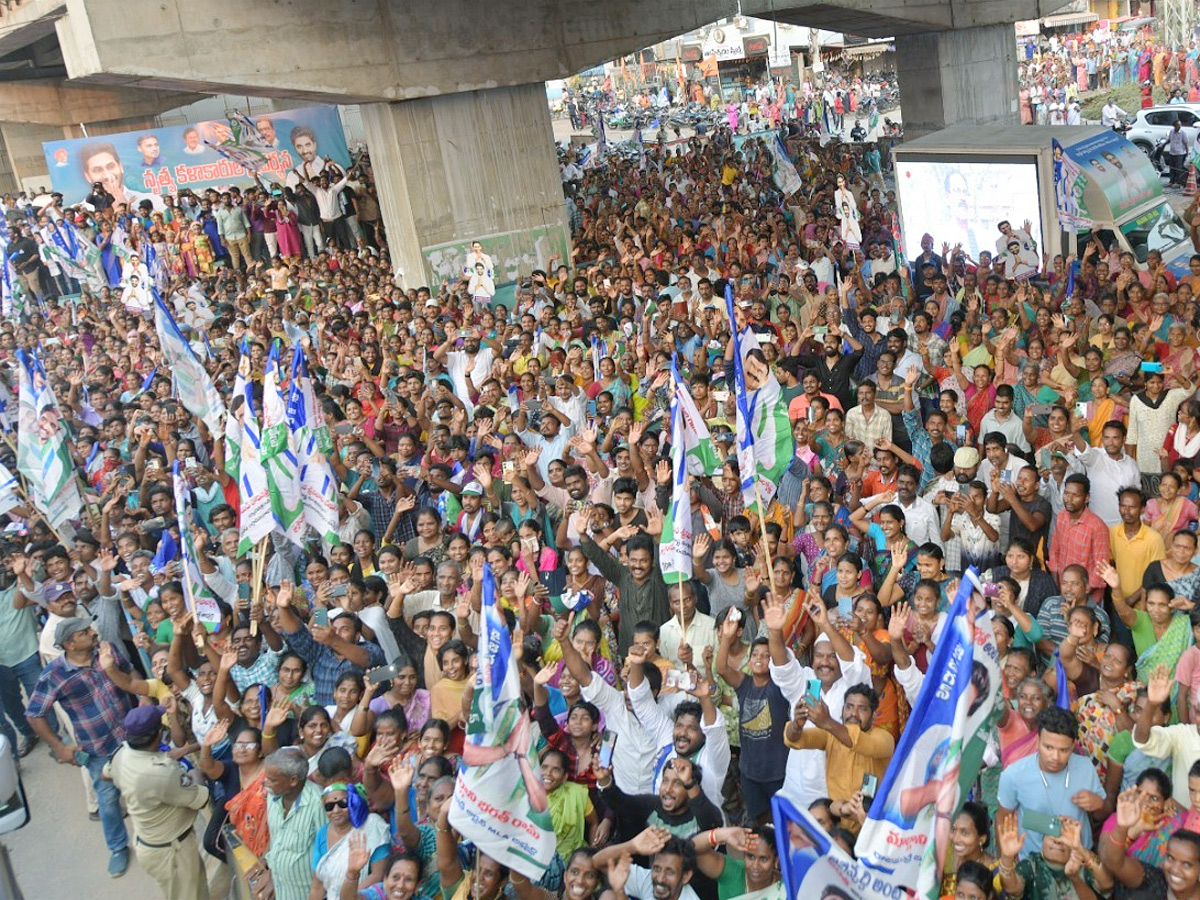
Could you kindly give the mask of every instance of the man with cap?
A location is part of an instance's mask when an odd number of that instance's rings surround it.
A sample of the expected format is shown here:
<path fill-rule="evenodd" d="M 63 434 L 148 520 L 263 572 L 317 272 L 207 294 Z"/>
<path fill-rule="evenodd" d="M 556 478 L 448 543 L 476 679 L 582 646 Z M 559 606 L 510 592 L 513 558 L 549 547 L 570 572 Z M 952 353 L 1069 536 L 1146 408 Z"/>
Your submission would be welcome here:
<path fill-rule="evenodd" d="M 932 483 L 926 490 L 927 495 L 932 494 L 932 502 L 939 510 L 943 518 L 952 515 L 951 502 L 954 495 L 965 491 L 967 486 L 977 479 L 981 458 L 979 451 L 973 445 L 956 449 L 953 455 L 953 470 Z M 960 568 L 962 547 L 960 539 L 953 535 L 944 545 L 947 571 L 956 571 Z"/>
<path fill-rule="evenodd" d="M 49 663 L 39 676 L 26 711 L 27 720 L 39 738 L 49 746 L 60 763 L 85 767 L 89 773 L 99 801 L 100 818 L 110 855 L 108 874 L 119 878 L 128 869 L 128 839 L 116 785 L 102 776 L 105 764 L 124 739 L 124 716 L 133 704 L 133 698 L 118 688 L 100 665 L 97 650 L 97 636 L 88 617 L 63 618 L 55 627 L 55 643 L 64 653 Z M 76 744 L 65 744 L 52 730 L 46 718 L 56 701 L 72 723 Z M 113 664 L 123 671 L 131 671 L 129 663 L 118 656 Z"/>
<path fill-rule="evenodd" d="M 105 773 L 124 797 L 135 834 L 134 846 L 140 865 L 159 885 L 166 900 L 209 900 L 209 890 L 194 825 L 197 811 L 205 807 L 210 796 L 205 785 L 191 783 L 191 775 L 166 753 L 159 751 L 165 709 L 159 705 L 133 708 L 124 718 L 125 740 L 105 768 Z M 106 644 L 101 651 L 102 659 L 113 652 Z"/>
<path fill-rule="evenodd" d="M 482 498 L 484 494 L 484 489 L 479 481 L 472 480 L 463 487 L 460 497 L 462 505 L 462 509 L 454 526 L 460 533 L 465 535 L 473 543 L 478 539 L 481 533 L 485 512 L 482 505 Z"/>

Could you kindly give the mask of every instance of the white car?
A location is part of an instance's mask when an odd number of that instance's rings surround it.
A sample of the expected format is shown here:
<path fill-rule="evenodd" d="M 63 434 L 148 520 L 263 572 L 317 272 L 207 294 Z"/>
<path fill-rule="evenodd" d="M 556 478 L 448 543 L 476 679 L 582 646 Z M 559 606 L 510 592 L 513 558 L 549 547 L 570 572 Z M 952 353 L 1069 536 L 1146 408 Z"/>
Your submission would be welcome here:
<path fill-rule="evenodd" d="M 1182 124 L 1182 129 L 1186 134 L 1189 147 L 1194 144 L 1197 134 L 1200 129 L 1200 104 L 1191 104 L 1185 103 L 1151 107 L 1138 110 L 1135 119 L 1124 136 L 1149 156 L 1153 157 L 1153 153 L 1159 141 L 1168 137 L 1177 118 Z"/>

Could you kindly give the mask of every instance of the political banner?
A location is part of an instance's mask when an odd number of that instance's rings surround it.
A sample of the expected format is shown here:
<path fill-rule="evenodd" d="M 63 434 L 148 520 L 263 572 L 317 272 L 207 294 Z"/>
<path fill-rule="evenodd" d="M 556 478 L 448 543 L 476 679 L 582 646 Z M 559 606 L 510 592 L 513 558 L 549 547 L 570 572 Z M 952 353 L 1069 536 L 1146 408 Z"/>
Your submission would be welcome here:
<path fill-rule="evenodd" d="M 17 462 L 18 470 L 27 480 L 31 499 L 54 529 L 80 515 L 83 503 L 69 451 L 67 428 L 48 377 L 37 355 L 18 349 L 16 353 L 19 366 L 19 397 Z"/>
<path fill-rule="evenodd" d="M 950 826 L 977 775 L 982 756 L 979 739 L 990 724 L 1001 697 L 1001 672 L 989 611 L 983 608 L 977 573 L 973 567 L 963 577 L 947 616 L 947 621 L 903 734 L 878 790 L 856 844 L 858 860 L 889 877 L 890 883 L 916 886 L 915 897 L 937 899 L 950 841 Z"/>
<path fill-rule="evenodd" d="M 477 672 L 463 751 L 464 766 L 457 778 L 449 814 L 450 823 L 468 840 L 494 860 L 535 882 L 543 878 L 557 846 L 545 789 L 540 777 L 530 718 L 521 708 L 521 690 L 511 635 L 497 605 L 496 584 L 489 565 L 485 564 L 482 582 Z"/>
<path fill-rule="evenodd" d="M 111 134 L 90 138 L 43 142 L 43 149 L 53 189 L 64 194 L 64 206 L 84 202 L 97 181 L 119 202 L 135 206 L 147 199 L 157 210 L 163 207 L 161 196 L 189 189 L 200 194 L 204 189 L 254 185 L 253 172 L 257 170 L 261 178 L 296 186 L 302 177 L 315 178 L 330 161 L 346 171 L 352 162 L 338 114 L 335 106 L 313 106 L 244 118 L 236 115 L 232 121 L 219 120 Z"/>
<path fill-rule="evenodd" d="M 900 900 L 908 894 L 885 875 L 871 870 L 845 853 L 806 810 L 798 807 L 777 793 L 772 799 L 777 853 L 787 900 Z"/>
<path fill-rule="evenodd" d="M 1066 154 L 1063 147 L 1057 139 L 1052 139 L 1053 172 L 1057 213 L 1061 229 L 1069 231 L 1089 230 L 1093 221 L 1085 203 L 1085 192 L 1090 179 L 1083 173 L 1078 163 Z"/>

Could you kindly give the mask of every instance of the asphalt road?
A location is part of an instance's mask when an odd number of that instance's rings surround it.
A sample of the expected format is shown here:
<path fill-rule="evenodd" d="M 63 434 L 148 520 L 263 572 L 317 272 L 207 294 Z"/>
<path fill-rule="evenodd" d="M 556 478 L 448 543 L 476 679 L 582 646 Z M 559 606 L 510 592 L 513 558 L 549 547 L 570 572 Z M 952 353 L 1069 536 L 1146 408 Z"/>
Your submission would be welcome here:
<path fill-rule="evenodd" d="M 40 745 L 22 763 L 21 773 L 32 814 L 31 821 L 22 829 L 0 838 L 9 850 L 17 881 L 26 900 L 130 900 L 161 900 L 162 894 L 157 884 L 139 866 L 132 851 L 130 867 L 123 877 L 114 879 L 107 875 L 108 853 L 100 823 L 88 820 L 80 770 L 57 764 Z M 227 881 L 221 893 L 213 892 L 212 900 L 222 900 Z M 217 867 L 215 861 L 210 859 L 210 875 Z"/>

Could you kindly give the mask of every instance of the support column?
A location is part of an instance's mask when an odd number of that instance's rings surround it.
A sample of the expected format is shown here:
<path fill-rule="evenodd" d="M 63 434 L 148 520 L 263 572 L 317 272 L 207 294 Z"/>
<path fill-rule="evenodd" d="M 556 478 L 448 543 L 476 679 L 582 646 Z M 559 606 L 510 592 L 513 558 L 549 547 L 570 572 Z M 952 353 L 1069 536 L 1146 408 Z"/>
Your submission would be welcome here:
<path fill-rule="evenodd" d="M 905 138 L 917 137 L 955 124 L 1019 123 L 1015 32 L 1011 24 L 999 24 L 951 31 L 898 36 L 895 41 Z"/>
<path fill-rule="evenodd" d="M 3 139 L 5 155 L 17 190 L 28 190 L 34 187 L 50 188 L 48 169 L 42 147 L 44 141 L 63 140 L 63 127 L 11 122 L 2 122 L 0 126 L 0 135 Z"/>
<path fill-rule="evenodd" d="M 566 259 L 571 245 L 550 115 L 542 83 L 395 102 L 362 105 L 362 116 L 393 264 L 402 272 L 405 286 L 435 285 L 460 277 L 471 242 L 478 239 L 493 261 L 498 292 L 498 303 L 511 297 L 511 284 L 536 268 L 546 268 L 552 254 Z"/>

